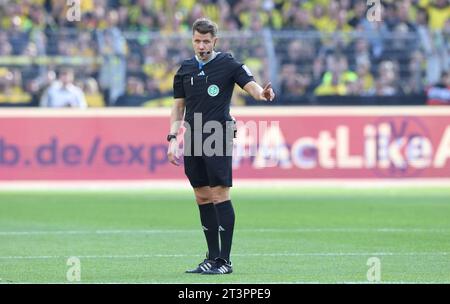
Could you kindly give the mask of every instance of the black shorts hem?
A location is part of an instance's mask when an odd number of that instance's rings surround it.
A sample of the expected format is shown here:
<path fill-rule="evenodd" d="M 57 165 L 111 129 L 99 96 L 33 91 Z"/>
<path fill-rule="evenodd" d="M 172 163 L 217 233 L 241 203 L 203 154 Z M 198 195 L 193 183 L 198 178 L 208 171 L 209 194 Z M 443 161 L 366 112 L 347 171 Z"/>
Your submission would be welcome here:
<path fill-rule="evenodd" d="M 232 184 L 226 183 L 213 183 L 208 186 L 212 187 L 221 186 L 228 187 L 232 187 Z"/>
<path fill-rule="evenodd" d="M 193 188 L 206 187 L 206 186 L 213 187 L 220 186 L 229 187 L 231 188 L 233 186 L 232 183 L 224 183 L 226 182 L 218 183 L 204 183 L 197 182 L 199 183 L 191 182 L 190 180 L 190 183 Z"/>

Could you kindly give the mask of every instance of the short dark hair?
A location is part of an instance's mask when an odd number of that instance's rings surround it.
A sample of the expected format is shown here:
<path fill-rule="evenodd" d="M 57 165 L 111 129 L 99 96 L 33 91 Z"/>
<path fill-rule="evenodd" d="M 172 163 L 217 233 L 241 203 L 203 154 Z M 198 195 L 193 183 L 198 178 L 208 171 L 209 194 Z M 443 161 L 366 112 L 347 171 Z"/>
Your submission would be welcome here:
<path fill-rule="evenodd" d="M 199 18 L 193 23 L 192 32 L 193 35 L 196 31 L 202 34 L 206 34 L 210 32 L 213 37 L 216 37 L 218 29 L 218 25 L 209 19 L 205 18 Z"/>

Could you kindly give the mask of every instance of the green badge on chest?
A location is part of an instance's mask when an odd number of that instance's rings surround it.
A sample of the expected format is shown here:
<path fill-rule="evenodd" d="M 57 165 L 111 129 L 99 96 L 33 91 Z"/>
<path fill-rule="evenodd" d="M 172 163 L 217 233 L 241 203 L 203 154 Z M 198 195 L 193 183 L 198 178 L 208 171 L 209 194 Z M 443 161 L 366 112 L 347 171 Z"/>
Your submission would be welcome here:
<path fill-rule="evenodd" d="M 219 87 L 216 85 L 210 85 L 207 90 L 209 96 L 214 97 L 218 95 L 220 90 L 219 91 Z"/>

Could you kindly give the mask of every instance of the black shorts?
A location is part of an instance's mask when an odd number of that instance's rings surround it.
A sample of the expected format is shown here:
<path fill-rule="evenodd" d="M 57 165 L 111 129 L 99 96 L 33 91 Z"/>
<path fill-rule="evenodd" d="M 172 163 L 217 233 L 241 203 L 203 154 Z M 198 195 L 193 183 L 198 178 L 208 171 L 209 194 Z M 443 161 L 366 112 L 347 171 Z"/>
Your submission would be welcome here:
<path fill-rule="evenodd" d="M 194 154 L 194 138 L 196 135 L 202 137 L 202 145 L 205 139 L 209 134 L 205 136 L 205 135 L 194 131 L 195 135 L 193 136 L 185 135 L 184 141 L 185 141 L 184 169 L 191 185 L 193 188 L 208 186 L 212 187 L 221 186 L 232 187 L 232 159 L 233 137 L 227 138 L 224 134 L 223 139 L 223 148 L 222 153 L 218 153 L 218 155 L 205 154 L 202 148 L 201 155 Z M 191 144 L 190 146 L 186 145 L 188 140 Z M 186 152 L 190 150 L 190 154 Z"/>
<path fill-rule="evenodd" d="M 232 187 L 232 156 L 184 156 L 184 165 L 185 173 L 188 178 L 191 185 L 193 188 L 208 186 L 212 187 L 221 186 Z"/>

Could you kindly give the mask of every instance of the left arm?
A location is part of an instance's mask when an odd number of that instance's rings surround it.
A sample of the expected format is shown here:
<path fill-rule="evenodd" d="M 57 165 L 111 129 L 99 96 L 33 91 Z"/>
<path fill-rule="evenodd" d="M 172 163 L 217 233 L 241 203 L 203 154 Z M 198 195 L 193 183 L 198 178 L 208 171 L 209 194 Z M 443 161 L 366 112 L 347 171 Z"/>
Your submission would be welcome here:
<path fill-rule="evenodd" d="M 244 90 L 256 100 L 267 101 L 271 101 L 274 99 L 275 95 L 270 82 L 263 88 L 257 83 L 254 81 L 249 81 L 243 88 Z"/>

